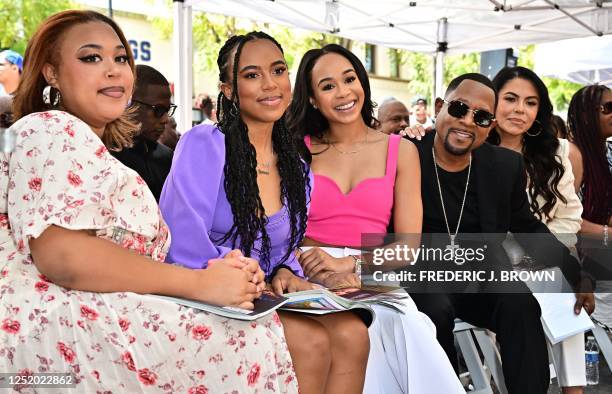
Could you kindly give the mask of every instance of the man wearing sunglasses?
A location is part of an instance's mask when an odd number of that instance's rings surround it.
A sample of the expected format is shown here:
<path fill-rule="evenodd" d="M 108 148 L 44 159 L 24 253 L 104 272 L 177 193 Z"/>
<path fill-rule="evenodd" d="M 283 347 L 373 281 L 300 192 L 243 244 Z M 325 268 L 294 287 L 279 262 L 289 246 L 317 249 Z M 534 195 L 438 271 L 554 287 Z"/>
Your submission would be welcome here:
<path fill-rule="evenodd" d="M 134 139 L 133 147 L 124 149 L 119 152 L 110 152 L 125 165 L 135 170 L 145 181 L 158 202 L 166 178 L 170 170 L 173 154 L 171 149 L 157 142 L 165 128 L 176 107 L 171 101 L 171 93 L 169 83 L 163 75 L 152 67 L 144 65 L 136 65 L 136 72 L 137 77 L 135 90 L 131 102 L 136 111 L 136 119 L 140 124 L 140 132 Z"/>
<path fill-rule="evenodd" d="M 526 174 L 521 156 L 514 152 L 484 143 L 495 123 L 496 93 L 490 80 L 481 74 L 466 74 L 456 78 L 450 83 L 436 121 L 436 130 L 423 136 L 422 140 L 416 143 L 420 156 L 422 179 L 423 224 L 422 242 L 425 247 L 455 250 L 459 249 L 484 247 L 484 260 L 473 259 L 459 267 L 459 260 L 434 262 L 418 261 L 413 268 L 417 271 L 424 270 L 487 270 L 486 278 L 501 271 L 512 272 L 512 266 L 501 244 L 510 230 L 518 241 L 535 261 L 546 266 L 558 266 L 577 292 L 576 310 L 593 300 L 591 295 L 581 293 L 593 289 L 594 282 L 582 272 L 579 264 L 548 230 L 546 226 L 531 213 L 526 192 Z M 548 357 L 544 333 L 540 319 L 541 311 L 539 305 L 526 286 L 520 281 L 512 283 L 490 283 L 480 280 L 420 284 L 417 291 L 411 282 L 407 286 L 419 310 L 429 316 L 436 326 L 438 340 L 457 369 L 457 358 L 453 334 L 455 317 L 495 332 L 500 345 L 505 383 L 510 393 L 546 393 L 549 383 Z"/>

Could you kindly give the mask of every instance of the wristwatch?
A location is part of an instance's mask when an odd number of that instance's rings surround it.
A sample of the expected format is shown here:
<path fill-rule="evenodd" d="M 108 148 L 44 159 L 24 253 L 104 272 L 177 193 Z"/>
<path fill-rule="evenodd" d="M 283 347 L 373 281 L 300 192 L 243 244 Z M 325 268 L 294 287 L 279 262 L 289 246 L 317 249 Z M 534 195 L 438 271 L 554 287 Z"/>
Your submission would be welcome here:
<path fill-rule="evenodd" d="M 354 272 L 359 276 L 361 275 L 361 265 L 363 262 L 361 255 L 351 255 L 352 259 L 353 258 L 355 266 Z"/>

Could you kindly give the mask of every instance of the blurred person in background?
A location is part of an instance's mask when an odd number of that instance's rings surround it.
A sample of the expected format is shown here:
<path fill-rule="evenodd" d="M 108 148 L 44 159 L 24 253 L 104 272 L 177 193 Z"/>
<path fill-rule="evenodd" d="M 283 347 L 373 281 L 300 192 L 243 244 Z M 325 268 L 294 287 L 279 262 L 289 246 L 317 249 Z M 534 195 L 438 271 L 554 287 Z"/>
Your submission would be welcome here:
<path fill-rule="evenodd" d="M 23 57 L 15 51 L 9 50 L 5 50 L 0 53 L 0 95 L 11 95 L 16 91 L 20 81 L 23 67 Z"/>
<path fill-rule="evenodd" d="M 433 130 L 434 126 L 433 120 L 429 115 L 427 111 L 427 101 L 424 97 L 418 96 L 412 101 L 412 115 L 410 119 L 410 125 L 420 125 L 428 132 Z"/>
<path fill-rule="evenodd" d="M 135 118 L 140 124 L 140 128 L 133 141 L 133 145 L 111 154 L 128 167 L 136 171 L 144 180 L 158 202 L 162 188 L 171 166 L 173 154 L 172 149 L 158 142 L 177 106 L 171 103 L 171 94 L 169 82 L 160 72 L 149 66 L 143 65 L 136 65 L 136 87 L 131 101 L 135 111 Z"/>
<path fill-rule="evenodd" d="M 161 136 L 159 137 L 158 142 L 173 150 L 174 151 L 179 140 L 180 136 L 177 130 L 177 124 L 175 118 L 170 116 L 164 130 Z"/>
<path fill-rule="evenodd" d="M 199 108 L 202 113 L 202 122 L 199 124 L 205 124 L 214 125 L 217 121 L 216 111 L 214 103 L 211 97 L 207 94 L 200 94 L 196 100 L 196 107 Z"/>
<path fill-rule="evenodd" d="M 378 109 L 378 120 L 380 123 L 378 130 L 388 135 L 397 134 L 410 124 L 409 116 L 409 112 L 404 104 L 395 98 L 391 97 L 383 100 Z"/>
<path fill-rule="evenodd" d="M 0 96 L 0 128 L 7 128 L 11 126 L 12 122 L 12 96 Z"/>
<path fill-rule="evenodd" d="M 559 116 L 553 114 L 552 117 L 551 121 L 551 125 L 555 134 L 558 138 L 567 139 L 568 139 L 568 133 L 567 126 L 565 120 Z"/>

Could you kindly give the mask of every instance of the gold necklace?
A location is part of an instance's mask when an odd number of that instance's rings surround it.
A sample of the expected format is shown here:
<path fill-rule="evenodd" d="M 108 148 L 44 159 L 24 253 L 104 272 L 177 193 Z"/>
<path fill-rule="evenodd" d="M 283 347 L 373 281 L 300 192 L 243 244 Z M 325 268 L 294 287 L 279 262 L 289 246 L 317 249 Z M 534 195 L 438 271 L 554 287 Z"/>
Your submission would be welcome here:
<path fill-rule="evenodd" d="M 258 174 L 265 175 L 269 175 L 270 173 L 271 163 L 272 165 L 271 160 L 269 161 L 260 163 L 259 161 L 257 164 L 257 165 L 256 169 Z M 259 167 L 261 166 L 262 168 Z"/>
<path fill-rule="evenodd" d="M 258 174 L 264 175 L 268 175 L 270 174 L 270 170 L 272 166 L 274 157 L 274 153 L 272 151 L 272 156 L 269 160 L 265 161 L 261 161 L 257 160 L 257 164 L 256 169 Z"/>
<path fill-rule="evenodd" d="M 361 144 L 361 148 L 354 150 L 348 151 L 344 151 L 336 147 L 337 146 L 333 143 L 328 141 L 326 141 L 328 145 L 329 145 L 341 154 L 345 155 L 346 154 L 355 154 L 361 151 L 367 145 L 368 139 L 368 135 L 369 133 L 367 127 L 366 129 L 366 133 L 364 141 L 359 144 Z"/>

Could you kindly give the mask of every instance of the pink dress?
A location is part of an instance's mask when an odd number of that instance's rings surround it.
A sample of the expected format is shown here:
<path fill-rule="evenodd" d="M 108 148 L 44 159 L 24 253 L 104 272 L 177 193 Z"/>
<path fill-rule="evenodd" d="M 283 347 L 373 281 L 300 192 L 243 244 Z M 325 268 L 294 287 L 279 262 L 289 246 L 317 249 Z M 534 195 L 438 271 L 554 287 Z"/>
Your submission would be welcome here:
<path fill-rule="evenodd" d="M 361 181 L 345 195 L 333 179 L 324 175 L 315 173 L 315 188 L 313 188 L 311 205 L 308 216 L 308 224 L 306 232 L 306 237 L 325 244 L 338 246 L 358 248 L 365 246 L 372 246 L 380 244 L 380 235 L 385 234 L 391 218 L 394 201 L 394 192 L 397 169 L 399 146 L 401 139 L 400 135 L 390 135 L 389 139 L 385 174 L 381 177 L 368 178 Z M 311 145 L 310 136 L 305 136 L 305 143 L 309 149 Z"/>
<path fill-rule="evenodd" d="M 37 270 L 29 253 L 28 240 L 37 237 L 51 224 L 74 230 L 86 229 L 103 238 L 163 263 L 169 244 L 169 234 L 152 194 L 139 176 L 111 156 L 95 133 L 82 121 L 64 112 L 52 111 L 28 115 L 12 127 L 18 134 L 17 147 L 11 155 L 0 154 L 0 372 L 40 372 L 73 373 L 78 383 L 76 392 L 145 392 L 192 393 L 297 392 L 297 383 L 280 321 L 276 315 L 249 322 L 231 320 L 134 293 L 97 293 L 65 289 L 52 283 Z"/>

